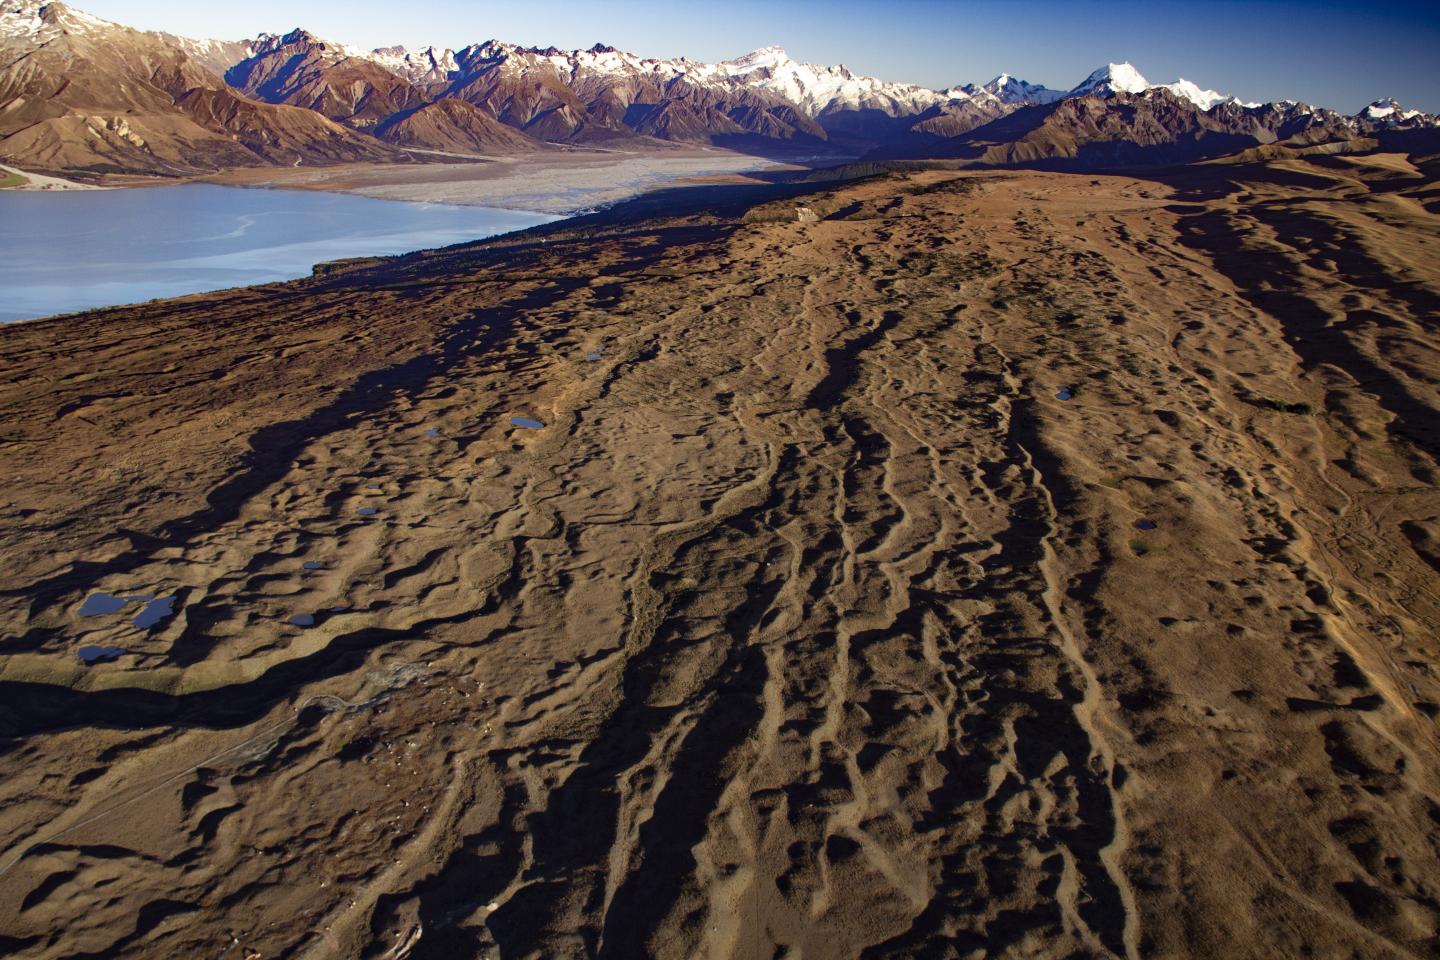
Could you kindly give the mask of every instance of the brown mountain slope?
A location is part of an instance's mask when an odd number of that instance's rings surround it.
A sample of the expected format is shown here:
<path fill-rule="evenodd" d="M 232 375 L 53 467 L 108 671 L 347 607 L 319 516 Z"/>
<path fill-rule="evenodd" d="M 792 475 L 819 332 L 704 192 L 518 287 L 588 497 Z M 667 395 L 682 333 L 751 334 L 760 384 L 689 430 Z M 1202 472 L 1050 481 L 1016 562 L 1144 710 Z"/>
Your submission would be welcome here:
<path fill-rule="evenodd" d="M 190 60 L 218 77 L 223 77 L 231 67 L 252 55 L 252 41 L 240 41 L 197 40 L 161 32 L 159 36 L 168 43 L 179 48 L 186 53 Z"/>
<path fill-rule="evenodd" d="M 224 75 L 227 82 L 249 96 L 271 103 L 303 107 L 357 129 L 371 129 L 398 113 L 421 106 L 429 100 L 421 90 L 370 60 L 351 56 L 346 50 L 325 42 L 299 29 L 281 38 L 275 38 L 252 57 L 234 66 Z"/>
<path fill-rule="evenodd" d="M 992 122 L 1000 117 L 1024 108 L 1020 105 L 991 101 L 980 103 L 970 101 L 962 101 L 934 109 L 921 116 L 909 118 L 908 131 L 916 135 L 943 138 L 955 138 Z"/>
<path fill-rule="evenodd" d="M 0 140 L 0 160 L 18 167 L 67 175 L 100 174 L 146 174 L 166 176 L 183 176 L 199 172 L 262 164 L 261 157 L 225 135 L 203 126 L 181 114 L 101 116 L 68 113 L 62 116 L 30 124 Z"/>
<path fill-rule="evenodd" d="M 652 106 L 647 104 L 634 126 L 636 132 L 661 139 L 683 141 L 708 139 L 712 137 L 738 136 L 746 132 L 743 125 L 714 108 L 671 99 Z"/>
<path fill-rule="evenodd" d="M 229 89 L 200 89 L 190 91 L 177 99 L 177 104 L 200 123 L 226 132 L 266 162 L 293 165 L 298 162 L 319 164 L 366 161 L 409 162 L 410 156 L 346 129 L 315 112 L 298 107 L 264 104 L 246 98 Z"/>
<path fill-rule="evenodd" d="M 1176 180 L 1031 172 L 919 172 L 657 221 L 607 217 L 298 282 L 0 328 L 7 451 L 0 468 L 0 951 L 11 957 L 238 957 L 853 958 L 1427 957 L 1440 930 L 1440 574 L 1434 565 L 1440 518 L 1440 250 L 1433 162 L 1374 154 L 1183 171 Z M 169 599 L 168 613 L 141 629 L 135 595 Z M 674 192 L 631 209 L 686 209 Z"/>
<path fill-rule="evenodd" d="M 482 107 L 506 124 L 525 131 L 535 138 L 545 140 L 577 139 L 586 126 L 586 107 L 583 101 L 554 69 L 542 68 L 529 71 L 518 65 L 508 65 L 503 52 L 479 48 L 461 52 L 462 74 L 446 94 Z"/>
<path fill-rule="evenodd" d="M 458 99 L 441 99 L 417 109 L 393 116 L 376 129 L 375 135 L 384 141 L 399 145 L 464 154 L 481 154 L 494 153 L 510 155 L 547 149 L 546 145 L 497 120 L 481 108 Z"/>
<path fill-rule="evenodd" d="M 179 175 L 246 165 L 347 160 L 406 161 L 408 155 L 338 126 L 315 113 L 246 100 L 163 38 L 77 14 L 59 3 L 47 3 L 36 17 L 36 33 L 0 37 L 0 158 L 17 166 L 71 174 L 116 172 Z"/>

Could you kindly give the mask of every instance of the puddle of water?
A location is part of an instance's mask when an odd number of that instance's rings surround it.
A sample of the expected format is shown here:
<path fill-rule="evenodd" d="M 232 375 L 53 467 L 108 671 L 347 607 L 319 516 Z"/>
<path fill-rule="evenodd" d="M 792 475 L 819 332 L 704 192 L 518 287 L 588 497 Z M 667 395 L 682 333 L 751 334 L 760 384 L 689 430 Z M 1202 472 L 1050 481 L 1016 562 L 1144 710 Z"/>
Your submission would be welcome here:
<path fill-rule="evenodd" d="M 350 607 L 343 605 L 338 606 L 334 606 L 330 608 L 330 612 L 337 613 L 347 611 Z"/>
<path fill-rule="evenodd" d="M 79 610 L 79 615 L 84 616 L 108 615 L 118 612 L 131 602 L 145 602 L 154 599 L 149 595 L 140 595 L 128 597 L 122 597 L 102 592 L 89 595 Z"/>
<path fill-rule="evenodd" d="M 77 651 L 78 658 L 86 665 L 91 665 L 115 661 L 125 652 L 123 648 L 88 645 L 80 647 Z"/>
<path fill-rule="evenodd" d="M 597 351 L 587 354 L 585 358 L 588 361 L 598 361 L 602 359 L 602 353 Z"/>
<path fill-rule="evenodd" d="M 296 626 L 307 627 L 314 625 L 315 619 L 313 615 L 307 614 L 297 614 L 289 618 L 289 623 Z"/>
<path fill-rule="evenodd" d="M 362 507 L 357 511 L 360 516 L 371 516 L 378 513 L 378 509 L 373 507 Z"/>
<path fill-rule="evenodd" d="M 512 425 L 523 428 L 532 429 L 542 429 L 546 426 L 544 423 L 534 419 L 525 417 L 513 416 L 511 420 Z"/>
<path fill-rule="evenodd" d="M 1055 395 L 1056 399 L 1067 401 L 1073 398 L 1073 394 L 1071 388 L 1063 387 Z"/>
<path fill-rule="evenodd" d="M 173 606 L 176 598 L 172 596 L 150 600 L 133 620 L 133 625 L 142 630 L 151 629 L 173 613 Z"/>
<path fill-rule="evenodd" d="M 1139 519 L 1134 522 L 1134 527 L 1139 530 L 1143 530 L 1147 531 L 1157 529 L 1158 525 L 1155 521 L 1148 519 Z"/>
<path fill-rule="evenodd" d="M 425 431 L 424 434 L 431 437 L 438 437 L 440 434 L 438 428 L 430 428 Z"/>
<path fill-rule="evenodd" d="M 323 569 L 326 565 L 320 561 L 308 561 L 303 564 L 303 568 L 307 570 L 312 570 Z"/>

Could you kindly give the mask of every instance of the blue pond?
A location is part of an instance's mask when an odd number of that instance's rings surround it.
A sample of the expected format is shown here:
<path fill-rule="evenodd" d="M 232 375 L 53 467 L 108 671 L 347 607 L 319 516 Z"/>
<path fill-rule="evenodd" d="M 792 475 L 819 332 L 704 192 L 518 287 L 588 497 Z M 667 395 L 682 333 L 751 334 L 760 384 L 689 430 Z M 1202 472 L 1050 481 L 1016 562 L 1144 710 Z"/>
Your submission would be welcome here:
<path fill-rule="evenodd" d="M 523 428 L 530 429 L 543 429 L 546 425 L 542 422 L 531 418 L 515 416 L 510 418 L 512 425 Z"/>
<path fill-rule="evenodd" d="M 102 592 L 98 592 L 86 598 L 79 611 L 79 615 L 87 617 L 101 615 L 107 615 L 119 612 L 129 603 L 148 601 L 153 598 L 147 595 L 141 596 L 124 597 Z"/>
<path fill-rule="evenodd" d="M 175 596 L 157 598 L 150 594 L 127 596 L 119 596 L 103 592 L 98 592 L 87 597 L 79 611 L 80 616 L 89 617 L 116 614 L 132 603 L 143 603 L 144 605 L 135 616 L 132 622 L 138 629 L 149 630 L 174 613 Z"/>
<path fill-rule="evenodd" d="M 138 628 L 146 630 L 153 628 L 172 614 L 175 597 L 158 598 L 150 601 L 146 605 L 134 619 L 133 624 Z"/>

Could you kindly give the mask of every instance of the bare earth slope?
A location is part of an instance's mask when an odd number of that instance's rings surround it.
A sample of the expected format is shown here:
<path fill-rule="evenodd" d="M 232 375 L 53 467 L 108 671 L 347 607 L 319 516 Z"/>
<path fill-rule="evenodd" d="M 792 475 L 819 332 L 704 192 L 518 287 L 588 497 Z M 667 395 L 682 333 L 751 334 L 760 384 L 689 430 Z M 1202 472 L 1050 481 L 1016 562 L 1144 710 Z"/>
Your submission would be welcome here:
<path fill-rule="evenodd" d="M 1440 768 L 1437 764 L 1440 520 L 1436 323 L 1440 252 L 1434 180 L 1398 154 L 1201 168 L 1154 180 L 1008 172 L 893 175 L 748 211 L 606 227 L 595 222 L 298 282 L 4 328 L 0 583 L 0 949 L 17 957 L 773 957 L 1430 956 L 1440 944 Z M 82 617 L 98 592 L 174 598 L 173 613 L 139 629 L 142 601 Z M 82 665 L 81 646 L 118 647 L 111 661 Z"/>

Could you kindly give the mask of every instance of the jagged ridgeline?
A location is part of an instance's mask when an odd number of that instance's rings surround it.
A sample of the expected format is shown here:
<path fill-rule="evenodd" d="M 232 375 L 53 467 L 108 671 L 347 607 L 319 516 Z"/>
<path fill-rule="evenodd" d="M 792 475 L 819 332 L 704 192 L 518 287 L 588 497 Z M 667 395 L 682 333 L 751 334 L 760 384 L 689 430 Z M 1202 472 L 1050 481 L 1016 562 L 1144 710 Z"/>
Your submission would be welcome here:
<path fill-rule="evenodd" d="M 526 48 L 493 40 L 455 50 L 388 48 L 367 51 L 324 40 L 300 30 L 243 41 L 196 40 L 130 28 L 93 17 L 59 3 L 0 0 L 0 161 L 32 170 L 85 177 L 112 174 L 183 176 L 233 167 L 361 162 L 408 163 L 442 154 L 514 155 L 566 145 L 658 145 L 662 142 L 698 143 L 763 153 L 946 157 L 977 164 L 1051 163 L 1101 167 L 1151 162 L 1179 162 L 1282 143 L 1302 148 L 1369 149 L 1377 139 L 1436 128 L 1436 118 L 1381 99 L 1354 117 L 1292 101 L 1252 104 L 1183 79 L 1152 85 L 1130 64 L 1108 64 L 1068 91 L 1054 90 L 1003 74 L 988 82 L 937 90 L 857 75 L 845 67 L 801 64 L 775 46 L 723 63 L 646 59 L 602 45 L 578 51 Z"/>

